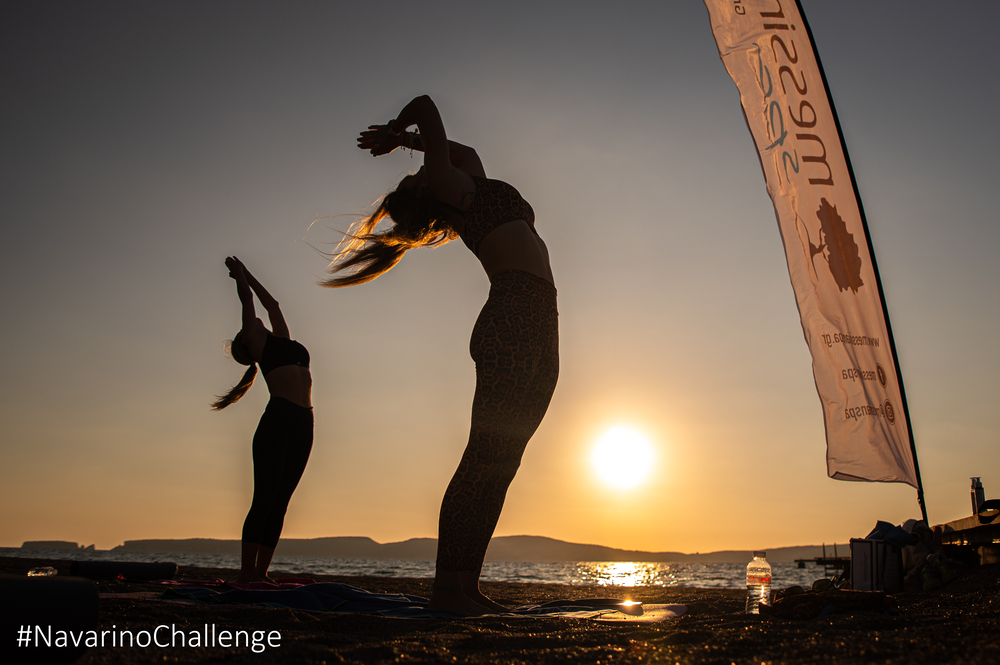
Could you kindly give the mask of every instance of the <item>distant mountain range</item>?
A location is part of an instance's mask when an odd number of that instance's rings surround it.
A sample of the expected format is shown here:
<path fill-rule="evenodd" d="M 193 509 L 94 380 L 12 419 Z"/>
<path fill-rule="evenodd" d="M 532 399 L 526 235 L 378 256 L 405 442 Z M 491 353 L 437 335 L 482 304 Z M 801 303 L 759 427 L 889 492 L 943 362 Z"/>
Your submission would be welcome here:
<path fill-rule="evenodd" d="M 492 539 L 486 557 L 487 561 L 537 562 L 556 561 L 704 562 L 747 562 L 753 557 L 750 551 L 730 550 L 705 553 L 655 552 L 620 549 L 596 545 L 572 543 L 540 536 L 505 536 Z M 343 558 L 434 560 L 438 541 L 432 538 L 415 538 L 399 542 L 379 543 L 367 537 L 328 537 L 311 539 L 281 539 L 276 550 L 276 555 Z M 240 554 L 240 540 L 195 539 L 132 540 L 112 549 L 121 552 L 171 552 L 229 554 Z M 774 563 L 816 558 L 824 555 L 823 546 L 797 546 L 767 550 L 767 561 Z M 839 543 L 835 552 L 842 557 L 849 556 L 849 546 Z M 834 556 L 834 545 L 826 545 L 826 556 Z M 38 546 L 26 542 L 23 547 Z"/>

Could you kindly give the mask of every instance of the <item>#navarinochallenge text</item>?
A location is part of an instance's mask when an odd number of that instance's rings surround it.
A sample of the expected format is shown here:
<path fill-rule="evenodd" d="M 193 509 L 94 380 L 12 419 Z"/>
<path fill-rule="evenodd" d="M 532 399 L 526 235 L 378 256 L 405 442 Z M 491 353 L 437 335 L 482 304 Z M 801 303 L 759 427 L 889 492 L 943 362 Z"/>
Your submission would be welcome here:
<path fill-rule="evenodd" d="M 181 630 L 173 624 L 158 626 L 152 630 L 116 630 L 116 626 L 112 626 L 112 630 L 53 630 L 52 626 L 32 625 L 21 625 L 18 631 L 17 647 L 47 647 L 64 648 L 85 646 L 90 648 L 103 647 L 180 648 L 217 647 L 227 648 L 248 647 L 255 653 L 261 653 L 268 648 L 280 648 L 281 635 L 279 631 L 217 629 L 215 624 L 205 624 L 202 630 Z"/>

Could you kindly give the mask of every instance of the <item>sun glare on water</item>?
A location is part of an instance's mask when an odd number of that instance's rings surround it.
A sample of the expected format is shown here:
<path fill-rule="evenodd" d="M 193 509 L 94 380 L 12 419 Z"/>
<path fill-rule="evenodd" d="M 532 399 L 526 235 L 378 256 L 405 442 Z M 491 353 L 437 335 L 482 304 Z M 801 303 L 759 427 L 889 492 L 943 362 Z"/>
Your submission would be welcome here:
<path fill-rule="evenodd" d="M 654 458 L 653 448 L 647 437 L 641 433 L 628 427 L 617 426 L 609 429 L 596 441 L 591 457 L 591 461 L 598 476 L 609 485 L 621 489 L 630 489 L 644 482 L 649 476 Z"/>

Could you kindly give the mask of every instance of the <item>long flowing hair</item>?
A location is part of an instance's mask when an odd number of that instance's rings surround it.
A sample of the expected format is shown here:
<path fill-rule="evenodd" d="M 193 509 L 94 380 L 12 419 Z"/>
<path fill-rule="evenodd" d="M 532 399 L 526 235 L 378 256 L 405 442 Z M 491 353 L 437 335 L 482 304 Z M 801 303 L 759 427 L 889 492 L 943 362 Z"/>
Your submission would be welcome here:
<path fill-rule="evenodd" d="M 387 193 L 373 213 L 353 225 L 332 260 L 328 270 L 331 274 L 344 273 L 322 281 L 321 285 L 332 288 L 345 287 L 366 283 L 393 268 L 408 250 L 418 247 L 431 247 L 443 244 L 458 237 L 444 217 L 441 207 L 429 192 L 416 193 L 409 189 L 397 189 Z M 394 224 L 382 232 L 376 232 L 377 225 L 387 217 Z"/>
<path fill-rule="evenodd" d="M 246 394 L 254 382 L 257 372 L 257 365 L 252 358 L 246 346 L 242 341 L 240 332 L 230 343 L 230 354 L 235 361 L 241 364 L 249 366 L 240 381 L 226 394 L 222 396 L 217 396 L 216 400 L 212 405 L 213 410 L 219 411 L 234 403 Z"/>

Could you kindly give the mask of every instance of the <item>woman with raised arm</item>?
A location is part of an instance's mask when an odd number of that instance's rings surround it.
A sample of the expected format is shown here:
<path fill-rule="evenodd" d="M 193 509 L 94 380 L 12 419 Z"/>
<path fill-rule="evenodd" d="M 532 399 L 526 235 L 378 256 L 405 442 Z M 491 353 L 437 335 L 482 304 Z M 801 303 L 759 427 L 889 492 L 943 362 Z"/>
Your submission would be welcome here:
<path fill-rule="evenodd" d="M 427 95 L 412 99 L 387 125 L 371 125 L 358 139 L 359 147 L 378 157 L 402 146 L 424 152 L 423 166 L 386 195 L 376 210 L 352 229 L 343 250 L 334 258 L 327 286 L 340 287 L 364 283 L 391 269 L 409 248 L 436 245 L 460 237 L 481 263 L 491 283 L 488 299 L 473 329 L 470 350 L 476 365 L 477 384 L 473 403 L 470 436 L 466 450 L 444 496 L 439 519 L 439 540 L 431 607 L 472 616 L 506 609 L 480 592 L 479 581 L 485 554 L 523 453 L 548 408 L 558 377 L 558 320 L 556 291 L 545 245 L 535 230 L 533 209 L 512 185 L 488 178 L 474 149 L 448 140 L 437 107 Z M 388 217 L 393 225 L 377 232 L 376 225 Z M 419 134 L 404 131 L 416 124 Z"/>
<path fill-rule="evenodd" d="M 254 486 L 252 504 L 245 520 L 242 533 L 242 560 L 237 582 L 269 581 L 267 572 L 282 529 L 287 506 L 305 468 L 312 448 L 314 423 L 311 402 L 311 379 L 308 350 L 292 339 L 278 303 L 236 257 L 227 257 L 225 263 L 237 285 L 237 291 L 242 307 L 242 328 L 231 342 L 231 355 L 238 363 L 249 366 L 241 381 L 226 395 L 213 402 L 213 409 L 220 410 L 239 400 L 252 386 L 259 365 L 271 396 L 254 436 L 252 446 Z M 271 330 L 255 315 L 254 293 L 268 314 Z"/>

